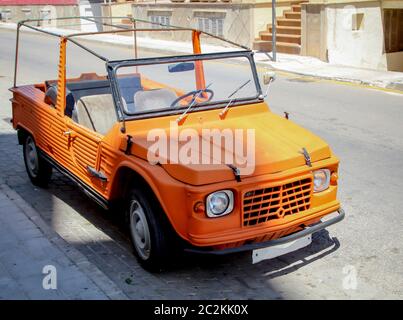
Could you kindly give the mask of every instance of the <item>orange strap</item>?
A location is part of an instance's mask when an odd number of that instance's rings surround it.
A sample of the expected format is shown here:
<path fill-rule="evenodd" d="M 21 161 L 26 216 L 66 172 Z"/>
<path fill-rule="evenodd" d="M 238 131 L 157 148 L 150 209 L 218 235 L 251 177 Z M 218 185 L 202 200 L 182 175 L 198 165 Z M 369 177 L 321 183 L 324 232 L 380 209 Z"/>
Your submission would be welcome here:
<path fill-rule="evenodd" d="M 195 61 L 195 67 L 196 83 L 196 87 L 198 90 L 205 89 L 206 86 L 204 74 L 203 63 L 202 61 Z M 194 54 L 201 54 L 200 36 L 200 32 L 196 31 L 192 31 L 192 35 L 193 51 Z"/>

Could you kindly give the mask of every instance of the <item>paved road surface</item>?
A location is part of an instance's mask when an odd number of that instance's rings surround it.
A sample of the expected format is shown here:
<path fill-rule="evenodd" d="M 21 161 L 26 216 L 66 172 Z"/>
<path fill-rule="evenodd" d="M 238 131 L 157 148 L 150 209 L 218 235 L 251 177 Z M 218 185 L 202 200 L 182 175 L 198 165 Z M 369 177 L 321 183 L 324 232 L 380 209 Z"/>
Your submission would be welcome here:
<path fill-rule="evenodd" d="M 127 235 L 120 222 L 97 207 L 64 178 L 56 174 L 48 190 L 40 190 L 30 184 L 24 169 L 21 147 L 17 145 L 16 136 L 7 122 L 10 117 L 10 94 L 6 91 L 12 82 L 14 35 L 11 31 L 0 30 L 0 115 L 3 120 L 0 125 L 0 177 L 36 209 L 52 228 L 68 242 L 73 245 L 118 285 L 129 297 L 142 299 L 159 298 L 263 298 L 403 298 L 403 199 L 401 190 L 403 178 L 403 95 L 321 81 L 315 81 L 295 76 L 280 76 L 271 89 L 268 101 L 273 112 L 281 114 L 285 111 L 290 112 L 291 119 L 327 140 L 341 160 L 340 175 L 340 197 L 347 214 L 344 221 L 316 235 L 312 245 L 300 251 L 252 266 L 249 254 L 243 253 L 216 259 L 186 256 L 172 270 L 156 275 L 143 271 L 132 255 Z M 50 62 L 44 62 L 44 57 L 56 57 L 56 48 L 40 36 L 24 35 L 25 47 L 29 52 L 28 63 L 21 64 L 21 80 L 57 76 Z M 238 72 L 222 66 L 224 80 Z M 85 66 L 89 58 L 80 55 L 75 57 Z M 117 48 L 97 45 L 107 52 L 116 52 Z"/>

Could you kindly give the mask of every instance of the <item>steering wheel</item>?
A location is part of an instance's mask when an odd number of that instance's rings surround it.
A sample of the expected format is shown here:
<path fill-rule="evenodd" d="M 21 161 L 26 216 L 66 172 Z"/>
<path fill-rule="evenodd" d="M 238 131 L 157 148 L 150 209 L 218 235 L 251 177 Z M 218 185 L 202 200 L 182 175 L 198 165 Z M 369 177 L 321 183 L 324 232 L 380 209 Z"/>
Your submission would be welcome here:
<path fill-rule="evenodd" d="M 203 89 L 191 91 L 179 97 L 172 102 L 170 107 L 173 108 L 178 107 L 178 102 L 186 98 L 191 96 L 193 99 L 196 95 L 200 94 L 200 97 L 202 97 L 201 92 L 208 93 L 209 95 L 209 97 L 203 102 L 207 102 L 211 101 L 214 96 L 214 92 L 210 89 L 204 88 L 206 89 Z"/>

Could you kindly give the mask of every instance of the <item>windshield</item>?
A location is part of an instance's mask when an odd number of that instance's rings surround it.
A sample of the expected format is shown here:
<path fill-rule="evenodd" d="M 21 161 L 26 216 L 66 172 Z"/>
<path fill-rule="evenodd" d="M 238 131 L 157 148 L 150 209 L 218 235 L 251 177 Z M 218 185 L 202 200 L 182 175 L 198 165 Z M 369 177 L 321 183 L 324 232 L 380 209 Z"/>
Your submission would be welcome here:
<path fill-rule="evenodd" d="M 259 94 L 259 87 L 254 76 L 254 67 L 246 55 L 235 57 L 223 57 L 211 59 L 190 60 L 175 62 L 170 61 L 156 62 L 152 64 L 131 66 L 118 66 L 115 76 L 124 111 L 128 115 L 135 115 L 165 111 L 174 111 L 178 112 L 197 108 L 208 108 L 230 104 L 232 106 L 238 101 L 255 100 Z"/>

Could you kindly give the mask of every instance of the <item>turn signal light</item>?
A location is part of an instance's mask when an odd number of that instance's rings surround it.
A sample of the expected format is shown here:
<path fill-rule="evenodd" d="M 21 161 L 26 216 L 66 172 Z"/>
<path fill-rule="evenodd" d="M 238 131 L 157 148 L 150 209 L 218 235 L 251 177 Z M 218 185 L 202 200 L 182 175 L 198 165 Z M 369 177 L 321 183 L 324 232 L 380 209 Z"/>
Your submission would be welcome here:
<path fill-rule="evenodd" d="M 194 212 L 199 213 L 205 213 L 205 207 L 204 203 L 200 201 L 201 202 L 197 202 L 194 206 Z"/>
<path fill-rule="evenodd" d="M 332 185 L 336 185 L 337 184 L 338 176 L 337 172 L 334 172 L 331 174 L 330 181 Z"/>

